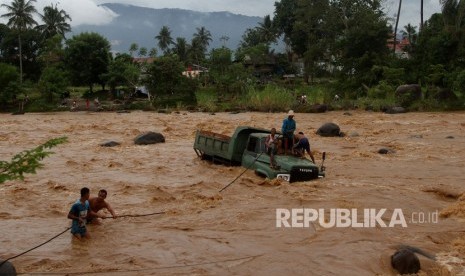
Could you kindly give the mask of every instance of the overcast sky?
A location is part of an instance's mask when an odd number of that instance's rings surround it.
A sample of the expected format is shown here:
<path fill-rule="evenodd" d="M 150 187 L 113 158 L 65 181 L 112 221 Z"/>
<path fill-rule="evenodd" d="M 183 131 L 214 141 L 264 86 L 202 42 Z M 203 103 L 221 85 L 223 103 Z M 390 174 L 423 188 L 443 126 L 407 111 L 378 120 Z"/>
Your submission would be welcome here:
<path fill-rule="evenodd" d="M 139 6 L 158 8 L 176 8 L 207 12 L 218 11 L 228 11 L 233 13 L 254 16 L 264 16 L 268 14 L 273 15 L 275 0 L 38 0 L 35 4 L 38 11 L 42 12 L 43 7 L 54 3 L 58 3 L 58 7 L 64 10 L 71 16 L 72 20 L 71 25 L 74 26 L 84 23 L 95 24 L 104 24 L 110 21 L 117 15 L 98 6 L 99 4 L 111 2 L 112 3 L 124 3 Z M 401 18 L 398 29 L 402 29 L 408 22 L 415 26 L 419 25 L 420 17 L 420 0 L 403 0 L 402 5 Z M 440 12 L 440 7 L 439 0 L 424 0 L 424 20 L 427 20 L 432 13 Z M 398 0 L 385 0 L 386 13 L 392 17 L 396 14 L 398 6 Z M 0 0 L 0 4 L 10 4 L 12 0 Z M 0 14 L 4 14 L 5 10 L 1 7 Z M 5 23 L 5 19 L 0 19 L 0 22 Z"/>

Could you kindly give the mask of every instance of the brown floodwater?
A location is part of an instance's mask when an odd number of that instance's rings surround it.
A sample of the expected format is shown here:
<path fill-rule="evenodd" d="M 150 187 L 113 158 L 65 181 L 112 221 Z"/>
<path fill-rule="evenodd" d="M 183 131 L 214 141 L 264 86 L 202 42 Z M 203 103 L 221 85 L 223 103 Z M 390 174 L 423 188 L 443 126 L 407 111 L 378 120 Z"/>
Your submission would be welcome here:
<path fill-rule="evenodd" d="M 15 153 L 32 148 L 52 138 L 67 136 L 70 141 L 53 149 L 55 153 L 43 160 L 44 167 L 33 175 L 26 175 L 25 181 L 9 181 L 0 185 L 0 259 L 6 259 L 21 253 L 55 236 L 71 225 L 67 215 L 72 203 L 78 199 L 81 187 L 88 186 L 94 196 L 102 187 L 108 191 L 107 201 L 111 203 L 118 215 L 141 215 L 164 211 L 165 214 L 103 220 L 101 225 L 87 226 L 92 239 L 81 242 L 73 239 L 69 231 L 27 254 L 11 260 L 18 273 L 29 275 L 186 275 L 396 275 L 390 265 L 390 258 L 399 244 L 413 245 L 437 256 L 436 262 L 420 256 L 422 267 L 421 275 L 465 275 L 465 113 L 410 113 L 393 115 L 358 111 L 315 114 L 296 114 L 297 129 L 306 133 L 310 140 L 317 164 L 321 164 L 321 152 L 326 152 L 326 178 L 308 182 L 290 183 L 266 180 L 248 171 L 221 194 L 220 189 L 236 178 L 245 169 L 209 163 L 198 158 L 193 149 L 195 130 L 200 129 L 231 135 L 237 126 L 244 125 L 266 128 L 280 128 L 286 113 L 219 113 L 215 114 L 182 112 L 169 114 L 135 111 L 130 113 L 70 112 L 14 115 L 0 114 L 0 160 L 10 160 Z M 317 221 L 310 223 L 308 227 L 276 228 L 276 208 L 293 209 L 297 208 L 316 209 L 357 209 L 359 221 L 363 221 L 364 209 L 387 210 L 381 219 L 388 224 L 395 209 L 402 211 L 408 227 L 397 224 L 392 227 L 324 227 Z M 162 144 L 139 146 L 134 144 L 133 138 L 147 131 L 161 132 L 167 140 Z M 314 132 L 325 122 L 336 122 L 347 137 L 318 137 Z M 109 148 L 98 146 L 109 139 L 120 142 L 120 146 Z M 382 155 L 377 152 L 382 148 L 391 148 L 395 153 Z M 437 211 L 438 220 L 426 220 Z M 426 218 L 420 222 L 420 213 Z"/>

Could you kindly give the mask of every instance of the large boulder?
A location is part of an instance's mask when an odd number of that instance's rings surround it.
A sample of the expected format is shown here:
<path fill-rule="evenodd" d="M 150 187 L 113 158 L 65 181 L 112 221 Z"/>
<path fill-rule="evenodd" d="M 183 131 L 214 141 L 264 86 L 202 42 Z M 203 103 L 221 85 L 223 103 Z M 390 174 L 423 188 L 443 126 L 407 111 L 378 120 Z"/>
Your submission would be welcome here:
<path fill-rule="evenodd" d="M 405 85 L 399 85 L 395 91 L 395 94 L 397 101 L 401 106 L 406 107 L 410 106 L 414 101 L 419 100 L 423 97 L 422 96 L 421 86 L 417 84 L 409 84 Z"/>
<path fill-rule="evenodd" d="M 343 136 L 342 131 L 341 133 L 340 128 L 337 124 L 333 123 L 325 123 L 318 129 L 316 133 L 321 136 L 326 137 L 336 137 Z"/>
<path fill-rule="evenodd" d="M 402 249 L 397 251 L 391 256 L 391 266 L 401 274 L 416 274 L 421 268 L 420 261 L 418 257 L 410 250 L 406 249 Z"/>
<path fill-rule="evenodd" d="M 150 144 L 163 143 L 165 142 L 165 138 L 162 134 L 154 132 L 147 132 L 137 136 L 134 140 L 134 143 L 137 145 L 146 145 Z"/>
<path fill-rule="evenodd" d="M 4 263 L 3 264 L 4 260 L 0 259 L 0 275 L 5 276 L 15 276 L 17 275 L 15 267 L 8 261 L 7 261 Z"/>

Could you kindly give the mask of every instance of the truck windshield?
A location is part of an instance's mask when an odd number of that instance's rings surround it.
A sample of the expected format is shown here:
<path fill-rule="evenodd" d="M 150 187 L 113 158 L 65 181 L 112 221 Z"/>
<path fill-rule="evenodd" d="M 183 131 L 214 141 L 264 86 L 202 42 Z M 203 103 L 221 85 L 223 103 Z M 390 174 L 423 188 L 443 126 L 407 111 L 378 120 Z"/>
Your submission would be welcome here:
<path fill-rule="evenodd" d="M 247 150 L 257 153 L 265 152 L 266 151 L 265 140 L 266 142 L 266 137 L 261 139 L 255 137 L 251 137 L 249 141 L 249 143 L 247 147 Z"/>

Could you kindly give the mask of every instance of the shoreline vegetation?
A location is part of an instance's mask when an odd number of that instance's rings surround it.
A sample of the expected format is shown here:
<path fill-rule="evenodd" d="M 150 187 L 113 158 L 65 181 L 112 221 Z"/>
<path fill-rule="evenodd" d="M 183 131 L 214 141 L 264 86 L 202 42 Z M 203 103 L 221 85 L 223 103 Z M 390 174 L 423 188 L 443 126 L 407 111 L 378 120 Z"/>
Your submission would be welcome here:
<path fill-rule="evenodd" d="M 216 36 L 203 26 L 198 26 L 191 37 L 173 37 L 172 26 L 161 26 L 158 34 L 153 33 L 155 47 L 151 49 L 133 42 L 126 53 L 113 53 L 109 39 L 96 32 L 84 32 L 67 38 L 66 34 L 71 31 L 71 17 L 56 4 L 44 7 L 42 15 L 34 5 L 35 1 L 13 0 L 10 5 L 2 4 L 7 12 L 0 15 L 9 22 L 0 26 L 0 112 L 22 113 L 79 110 L 101 111 L 144 110 L 167 112 L 171 110 L 186 110 L 211 112 L 232 111 L 284 112 L 290 109 L 300 112 L 324 112 L 330 110 L 351 110 L 356 109 L 400 113 L 411 111 L 444 111 L 465 109 L 465 42 L 463 13 L 457 1 L 442 1 L 442 11 L 421 22 L 419 30 L 410 24 L 399 28 L 397 15 L 395 28 L 380 4 L 365 0 L 355 7 L 349 2 L 340 1 L 320 3 L 310 9 L 306 1 L 284 0 L 275 2 L 274 17 L 266 16 L 255 27 L 245 30 L 241 41 L 234 50 L 225 46 L 213 49 L 210 44 Z M 275 52 L 272 46 L 281 41 L 286 44 L 285 52 Z M 34 20 L 34 15 L 40 15 L 41 23 Z M 223 43 L 227 41 L 227 36 L 222 36 Z M 345 14 L 341 22 L 339 14 Z"/>
<path fill-rule="evenodd" d="M 394 92 L 386 93 L 383 98 L 373 94 L 373 89 L 368 89 L 366 95 L 354 99 L 336 92 L 328 85 L 299 85 L 289 88 L 273 84 L 250 86 L 241 93 L 233 93 L 226 96 L 217 92 L 214 87 L 201 87 L 193 94 L 166 97 L 152 96 L 150 100 L 145 96 L 130 95 L 122 89 L 112 92 L 108 90 L 102 90 L 91 93 L 83 87 L 72 88 L 69 97 L 55 100 L 51 102 L 40 97 L 40 93 L 31 89 L 13 102 L 1 108 L 0 113 L 8 113 L 17 114 L 40 112 L 86 111 L 115 112 L 134 110 L 161 112 L 186 111 L 209 112 L 244 112 L 248 111 L 267 112 L 286 112 L 291 109 L 301 113 L 320 113 L 335 110 L 362 110 L 378 112 L 397 113 L 416 111 L 422 112 L 429 111 L 449 111 L 464 110 L 465 106 L 454 99 L 442 99 L 432 93 L 426 88 L 421 88 L 421 94 L 415 98 L 411 95 L 396 96 Z"/>

